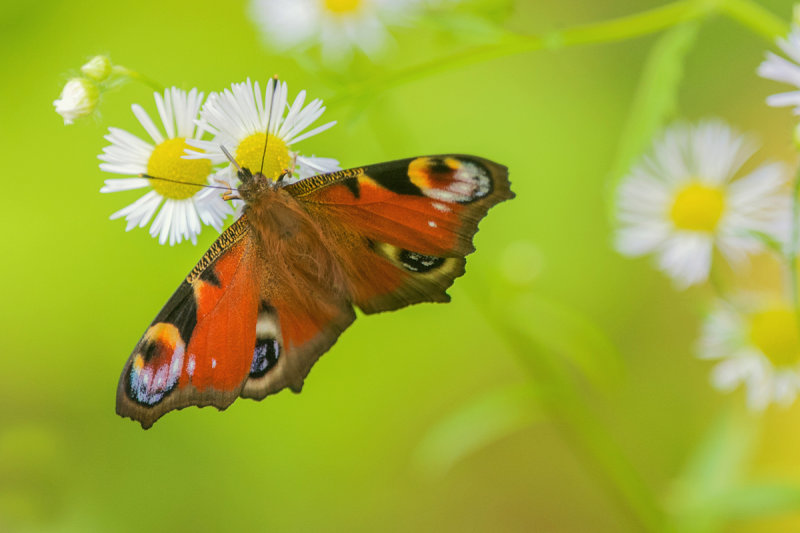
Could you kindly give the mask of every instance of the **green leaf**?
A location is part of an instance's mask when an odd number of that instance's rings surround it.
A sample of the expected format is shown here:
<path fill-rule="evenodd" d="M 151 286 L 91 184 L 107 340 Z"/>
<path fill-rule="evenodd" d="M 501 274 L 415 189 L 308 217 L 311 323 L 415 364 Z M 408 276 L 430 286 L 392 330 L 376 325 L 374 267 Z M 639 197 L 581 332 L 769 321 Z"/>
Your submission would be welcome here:
<path fill-rule="evenodd" d="M 529 385 L 517 385 L 502 388 L 486 394 L 463 406 L 433 427 L 423 439 L 416 451 L 414 461 L 419 469 L 428 476 L 435 477 L 445 474 L 456 464 L 519 430 L 529 426 L 543 417 L 536 404 L 536 396 L 534 388 Z"/>
<path fill-rule="evenodd" d="M 637 158 L 647 149 L 653 137 L 676 112 L 679 85 L 684 73 L 684 64 L 685 58 L 696 39 L 700 24 L 695 20 L 675 27 L 664 33 L 653 46 L 647 59 L 631 104 L 626 123 L 623 129 L 611 174 L 610 198 L 608 204 L 613 219 L 614 196 L 617 185 Z"/>
<path fill-rule="evenodd" d="M 618 383 L 624 375 L 624 363 L 618 350 L 602 329 L 589 318 L 574 308 L 556 301 L 551 301 L 533 294 L 527 294 L 520 297 L 512 308 L 506 311 L 507 318 L 519 333 L 523 334 L 537 345 L 557 354 L 576 368 L 596 387 L 608 387 Z"/>

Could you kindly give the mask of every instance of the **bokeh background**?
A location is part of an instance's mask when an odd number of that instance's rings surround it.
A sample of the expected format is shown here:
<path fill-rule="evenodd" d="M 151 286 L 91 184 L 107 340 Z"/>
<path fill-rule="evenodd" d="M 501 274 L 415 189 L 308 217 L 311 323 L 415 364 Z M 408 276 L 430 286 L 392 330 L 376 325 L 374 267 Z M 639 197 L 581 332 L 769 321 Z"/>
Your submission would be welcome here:
<path fill-rule="evenodd" d="M 143 0 L 133 3 L 4 0 L 0 6 L 0 147 L 5 175 L 2 199 L 3 259 L 0 263 L 0 531 L 651 531 L 631 501 L 650 499 L 678 531 L 797 531 L 800 527 L 797 499 L 759 506 L 775 480 L 800 484 L 800 406 L 747 414 L 742 391 L 723 396 L 708 385 L 709 365 L 692 354 L 709 288 L 678 292 L 646 260 L 625 260 L 612 250 L 608 192 L 641 71 L 659 34 L 614 43 L 525 53 L 426 73 L 401 84 L 374 87 L 367 98 L 353 98 L 353 87 L 390 72 L 486 44 L 481 37 L 419 25 L 394 30 L 400 46 L 381 61 L 334 73 L 315 71 L 263 46 L 241 2 Z M 322 120 L 339 120 L 338 126 L 301 144 L 304 153 L 335 157 L 346 167 L 421 154 L 450 152 L 475 153 L 507 164 L 517 199 L 497 206 L 482 223 L 465 277 L 455 283 L 450 305 L 426 305 L 359 319 L 313 369 L 301 396 L 285 391 L 260 403 L 240 400 L 225 412 L 193 408 L 169 414 L 148 431 L 114 414 L 115 391 L 121 367 L 145 327 L 216 235 L 205 230 L 198 245 L 160 246 L 143 230 L 124 233 L 124 222 L 107 219 L 139 193 L 102 195 L 98 160 L 108 125 L 143 134 L 129 108 L 136 101 L 153 112 L 151 89 L 133 82 L 104 95 L 98 115 L 66 127 L 51 105 L 70 73 L 97 52 L 168 85 L 212 91 L 249 77 L 264 80 L 276 73 L 289 83 L 290 97 L 302 88 L 332 103 Z M 763 105 L 777 85 L 754 75 L 769 42 L 726 16 L 705 19 L 685 60 L 675 115 L 693 119 L 717 115 L 762 139 L 764 156 L 794 162 L 791 113 Z M 534 34 L 634 13 L 666 3 L 654 0 L 517 0 L 502 26 L 518 33 Z M 552 406 L 543 408 L 529 385 L 541 377 L 529 346 L 551 348 L 587 417 L 582 424 L 603 433 L 599 461 Z M 765 488 L 720 502 L 714 498 L 742 480 L 766 480 Z M 622 497 L 613 473 L 631 468 L 642 488 L 637 495 Z M 789 22 L 790 0 L 765 0 L 758 3 Z M 752 278 L 773 276 L 769 266 L 755 265 Z M 528 333 L 529 345 L 509 331 Z"/>

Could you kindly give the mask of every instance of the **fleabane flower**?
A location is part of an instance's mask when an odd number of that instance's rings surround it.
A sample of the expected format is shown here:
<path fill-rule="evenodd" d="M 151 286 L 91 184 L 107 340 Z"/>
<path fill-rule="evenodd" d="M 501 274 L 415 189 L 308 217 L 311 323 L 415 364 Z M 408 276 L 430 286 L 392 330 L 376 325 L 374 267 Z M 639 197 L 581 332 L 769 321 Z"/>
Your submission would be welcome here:
<path fill-rule="evenodd" d="M 391 37 L 386 28 L 386 23 L 403 23 L 414 17 L 419 0 L 252 0 L 250 9 L 251 15 L 266 42 L 279 49 L 285 49 L 320 44 L 323 61 L 337 63 L 348 59 L 354 49 L 359 49 L 367 55 L 373 57 L 385 48 Z"/>
<path fill-rule="evenodd" d="M 791 26 L 790 33 L 784 38 L 777 39 L 775 44 L 787 55 L 788 59 L 771 52 L 767 52 L 765 60 L 759 65 L 757 72 L 762 77 L 795 86 L 798 90 L 780 93 L 768 96 L 767 105 L 778 107 L 795 106 L 795 113 L 800 113 L 800 27 L 796 23 Z"/>
<path fill-rule="evenodd" d="M 102 150 L 100 168 L 104 171 L 137 177 L 106 180 L 101 192 L 106 193 L 145 188 L 151 189 L 135 202 L 111 215 L 111 220 L 123 217 L 127 220 L 126 232 L 135 227 L 145 227 L 156 214 L 149 233 L 163 244 L 169 241 L 170 245 L 189 239 L 195 244 L 201 229 L 201 223 L 212 226 L 219 231 L 226 216 L 231 213 L 231 208 L 221 197 L 217 189 L 203 187 L 211 182 L 212 164 L 208 159 L 187 160 L 183 155 L 188 146 L 187 141 L 199 139 L 203 134 L 202 128 L 197 128 L 195 123 L 204 95 L 195 89 L 187 92 L 174 87 L 153 95 L 164 131 L 158 128 L 144 109 L 136 104 L 132 105 L 132 111 L 152 140 L 154 145 L 122 129 L 111 128 L 105 137 L 111 144 Z"/>
<path fill-rule="evenodd" d="M 60 97 L 53 102 L 56 112 L 63 117 L 65 126 L 71 124 L 77 119 L 91 114 L 95 109 L 99 100 L 100 91 L 97 85 L 93 80 L 83 77 L 77 77 L 69 80 L 65 85 L 61 92 Z"/>
<path fill-rule="evenodd" d="M 335 125 L 335 120 L 306 131 L 310 126 L 320 118 L 325 109 L 318 98 L 304 106 L 307 92 L 301 91 L 286 112 L 288 91 L 286 83 L 269 80 L 264 96 L 257 81 L 254 85 L 249 79 L 243 83 L 235 84 L 221 93 L 212 93 L 204 104 L 198 125 L 215 135 L 212 140 L 189 139 L 192 149 L 187 150 L 185 158 L 208 161 L 215 164 L 228 162 L 222 146 L 231 153 L 239 165 L 255 172 L 262 170 L 263 175 L 276 180 L 284 171 L 293 169 L 293 175 L 299 179 L 340 169 L 335 159 L 303 156 L 292 149 L 294 145 Z M 218 180 L 231 182 L 235 179 L 228 166 L 228 177 L 219 174 Z"/>
<path fill-rule="evenodd" d="M 777 239 L 785 235 L 790 200 L 787 185 L 788 175 L 782 165 L 777 163 L 764 164 L 745 176 L 737 177 L 741 167 L 755 152 L 754 143 L 720 121 L 710 120 L 695 125 L 679 124 L 668 128 L 654 144 L 651 153 L 643 157 L 622 181 L 617 191 L 617 215 L 619 223 L 616 238 L 616 248 L 622 253 L 631 257 L 654 253 L 660 269 L 668 274 L 680 289 L 705 281 L 710 271 L 713 249 L 717 249 L 735 266 L 741 265 L 749 255 L 764 250 L 764 237 Z"/>
<path fill-rule="evenodd" d="M 762 297 L 756 298 L 741 298 L 744 303 L 741 309 L 727 302 L 718 302 L 714 310 L 707 318 L 703 326 L 697 349 L 699 358 L 719 361 L 712 371 L 711 380 L 715 388 L 725 392 L 731 391 L 743 384 L 746 389 L 748 407 L 755 410 L 762 410 L 772 403 L 787 405 L 794 401 L 800 388 L 800 332 L 797 314 L 791 305 L 780 300 Z"/>

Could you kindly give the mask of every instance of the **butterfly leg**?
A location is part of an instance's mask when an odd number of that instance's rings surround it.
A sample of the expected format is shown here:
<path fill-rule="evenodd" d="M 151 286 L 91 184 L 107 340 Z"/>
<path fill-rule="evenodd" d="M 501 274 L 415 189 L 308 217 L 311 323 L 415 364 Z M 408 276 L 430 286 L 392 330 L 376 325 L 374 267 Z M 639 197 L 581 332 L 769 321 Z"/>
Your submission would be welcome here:
<path fill-rule="evenodd" d="M 277 181 L 279 182 L 283 181 L 283 179 L 287 178 L 291 178 L 294 174 L 297 163 L 297 155 L 296 153 L 292 155 L 290 167 L 283 169 Z"/>
<path fill-rule="evenodd" d="M 230 182 L 215 177 L 213 180 L 216 184 L 227 187 L 226 191 L 222 195 L 222 199 L 226 201 L 233 200 L 241 200 L 241 198 L 238 194 L 233 192 Z"/>

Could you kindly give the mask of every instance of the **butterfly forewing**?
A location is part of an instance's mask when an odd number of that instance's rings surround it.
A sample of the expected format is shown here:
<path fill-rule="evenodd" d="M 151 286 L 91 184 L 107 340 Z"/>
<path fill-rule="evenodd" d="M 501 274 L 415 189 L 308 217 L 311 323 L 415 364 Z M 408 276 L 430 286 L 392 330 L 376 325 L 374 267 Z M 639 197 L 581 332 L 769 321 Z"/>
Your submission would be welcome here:
<path fill-rule="evenodd" d="M 425 301 L 447 302 L 449 298 L 445 291 L 464 272 L 466 255 L 474 250 L 472 242 L 478 223 L 493 205 L 512 197 L 506 167 L 485 159 L 466 155 L 436 155 L 394 161 L 318 176 L 286 187 L 319 220 L 331 227 L 340 227 L 351 236 L 341 248 L 341 262 L 350 279 L 353 302 L 368 313 L 390 310 Z"/>
<path fill-rule="evenodd" d="M 137 420 L 146 428 L 166 412 L 192 405 L 213 405 L 220 409 L 227 407 L 238 395 L 250 369 L 255 341 L 258 295 L 258 286 L 251 275 L 257 264 L 246 218 L 242 218 L 224 232 L 182 283 L 143 335 L 124 367 L 117 389 L 117 413 Z"/>

